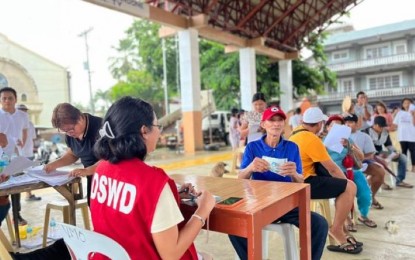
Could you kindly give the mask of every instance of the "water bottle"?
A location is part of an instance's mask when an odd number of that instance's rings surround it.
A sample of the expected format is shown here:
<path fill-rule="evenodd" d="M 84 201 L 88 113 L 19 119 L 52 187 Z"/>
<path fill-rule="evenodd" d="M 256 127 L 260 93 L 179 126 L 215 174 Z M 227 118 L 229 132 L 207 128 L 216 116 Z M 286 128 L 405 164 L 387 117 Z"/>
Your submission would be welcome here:
<path fill-rule="evenodd" d="M 49 237 L 53 239 L 55 239 L 56 233 L 56 222 L 54 218 L 53 217 L 50 221 L 49 226 Z"/>
<path fill-rule="evenodd" d="M 27 237 L 27 241 L 31 240 L 33 236 L 33 230 L 31 226 L 29 225 L 27 225 L 26 229 Z"/>

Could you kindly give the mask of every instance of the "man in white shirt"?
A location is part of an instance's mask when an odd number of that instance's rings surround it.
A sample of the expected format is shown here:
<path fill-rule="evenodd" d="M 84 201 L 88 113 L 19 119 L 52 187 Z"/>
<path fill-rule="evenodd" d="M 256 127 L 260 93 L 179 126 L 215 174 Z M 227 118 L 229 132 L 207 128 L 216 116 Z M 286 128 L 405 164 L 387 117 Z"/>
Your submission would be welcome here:
<path fill-rule="evenodd" d="M 295 129 L 297 127 L 301 124 L 302 121 L 301 108 L 296 108 L 295 112 L 294 110 L 294 115 L 291 116 L 289 120 L 289 125 L 291 128 L 291 130 Z"/>
<path fill-rule="evenodd" d="M 360 130 L 364 130 L 370 127 L 371 125 L 371 116 L 372 118 L 374 112 L 373 107 L 369 104 L 368 103 L 368 98 L 365 92 L 361 91 L 356 94 L 357 102 L 354 107 L 354 109 L 356 116 L 361 117 L 362 117 L 362 125 L 360 129 Z"/>
<path fill-rule="evenodd" d="M 376 150 L 372 140 L 370 136 L 364 132 L 358 131 L 358 117 L 354 114 L 349 114 L 344 117 L 345 124 L 351 128 L 351 135 L 350 137 L 363 153 L 364 154 L 364 158 L 363 162 L 367 164 L 367 168 L 364 173 L 371 176 L 368 181 L 370 185 L 372 193 L 372 207 L 376 209 L 383 209 L 384 207 L 379 203 L 375 197 L 379 189 L 384 181 L 385 171 L 383 167 L 379 164 L 375 162 L 374 157 Z"/>
<path fill-rule="evenodd" d="M 25 113 L 16 109 L 15 107 L 17 100 L 17 95 L 16 91 L 12 88 L 8 87 L 0 88 L 0 98 L 1 106 L 0 113 L 4 114 L 9 119 L 11 123 L 8 130 L 6 134 L 9 140 L 9 145 L 5 151 L 11 157 L 12 154 L 19 153 L 23 146 L 24 146 L 27 139 L 27 135 L 29 123 L 28 115 Z M 20 214 L 21 207 L 20 202 L 20 193 L 16 198 L 19 212 L 18 219 L 19 225 L 24 225 L 28 222 L 22 218 Z"/>
<path fill-rule="evenodd" d="M 36 131 L 34 126 L 32 122 L 30 120 L 29 123 L 26 142 L 25 143 L 21 150 L 20 155 L 32 160 L 34 159 L 34 155 L 33 151 L 34 145 L 34 139 L 36 139 Z M 27 194 L 26 199 L 28 201 L 37 201 L 41 200 L 41 197 L 36 196 L 30 191 L 25 193 Z M 20 104 L 16 106 L 17 109 L 27 114 L 28 109 L 25 104 Z"/>

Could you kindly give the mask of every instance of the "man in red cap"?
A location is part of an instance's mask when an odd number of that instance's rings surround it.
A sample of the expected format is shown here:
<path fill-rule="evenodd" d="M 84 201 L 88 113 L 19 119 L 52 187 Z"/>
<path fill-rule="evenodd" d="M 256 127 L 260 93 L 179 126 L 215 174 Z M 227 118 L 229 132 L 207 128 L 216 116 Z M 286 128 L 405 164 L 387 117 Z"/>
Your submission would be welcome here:
<path fill-rule="evenodd" d="M 265 135 L 258 140 L 248 143 L 244 153 L 238 178 L 245 179 L 262 180 L 284 182 L 303 182 L 301 159 L 299 155 L 299 150 L 296 144 L 287 140 L 282 137 L 282 133 L 285 127 L 286 114 L 280 108 L 273 106 L 264 111 L 260 125 L 265 131 Z M 315 212 L 311 212 L 311 230 L 312 260 L 321 259 L 328 231 L 328 225 L 325 219 Z M 230 235 L 230 239 L 240 259 L 247 259 L 247 243 L 246 238 Z M 299 226 L 299 214 L 297 207 L 274 222 L 288 223 Z"/>

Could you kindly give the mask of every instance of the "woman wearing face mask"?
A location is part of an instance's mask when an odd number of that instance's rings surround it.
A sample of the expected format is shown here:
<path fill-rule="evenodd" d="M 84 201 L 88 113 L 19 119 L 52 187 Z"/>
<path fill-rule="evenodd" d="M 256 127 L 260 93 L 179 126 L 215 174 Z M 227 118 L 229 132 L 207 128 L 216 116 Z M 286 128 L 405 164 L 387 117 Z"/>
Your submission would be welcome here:
<path fill-rule="evenodd" d="M 261 126 L 260 126 L 262 115 L 265 110 L 267 106 L 265 95 L 259 92 L 254 94 L 252 100 L 252 104 L 253 110 L 251 111 L 245 112 L 243 117 L 241 121 L 242 123 L 240 129 L 241 135 L 241 139 L 244 141 L 247 137 L 247 143 L 258 140 L 263 136 L 263 132 Z"/>

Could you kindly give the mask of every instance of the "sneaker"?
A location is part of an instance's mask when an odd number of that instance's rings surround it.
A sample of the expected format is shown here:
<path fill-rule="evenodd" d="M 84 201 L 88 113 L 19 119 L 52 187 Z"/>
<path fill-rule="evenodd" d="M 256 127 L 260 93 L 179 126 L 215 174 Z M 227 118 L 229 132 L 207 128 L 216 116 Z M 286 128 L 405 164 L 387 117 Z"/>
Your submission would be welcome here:
<path fill-rule="evenodd" d="M 31 195 L 27 198 L 26 197 L 26 201 L 40 201 L 41 199 L 41 197 L 38 197 L 33 194 Z"/>
<path fill-rule="evenodd" d="M 18 222 L 19 226 L 22 226 L 27 225 L 27 221 L 25 219 L 24 220 L 20 214 L 18 216 Z"/>

